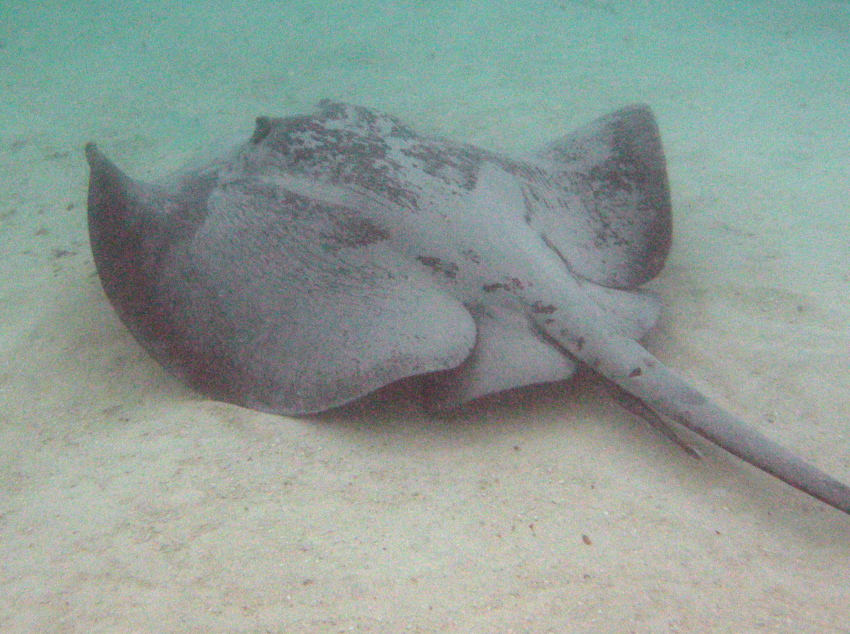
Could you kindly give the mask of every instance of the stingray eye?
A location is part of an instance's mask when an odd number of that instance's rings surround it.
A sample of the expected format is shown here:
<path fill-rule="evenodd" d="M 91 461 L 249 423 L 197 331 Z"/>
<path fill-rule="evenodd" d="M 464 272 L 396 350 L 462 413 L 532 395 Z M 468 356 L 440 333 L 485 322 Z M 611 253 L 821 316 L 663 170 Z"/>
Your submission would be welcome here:
<path fill-rule="evenodd" d="M 256 127 L 250 139 L 251 144 L 257 144 L 267 137 L 272 128 L 271 118 L 261 116 L 256 118 Z"/>

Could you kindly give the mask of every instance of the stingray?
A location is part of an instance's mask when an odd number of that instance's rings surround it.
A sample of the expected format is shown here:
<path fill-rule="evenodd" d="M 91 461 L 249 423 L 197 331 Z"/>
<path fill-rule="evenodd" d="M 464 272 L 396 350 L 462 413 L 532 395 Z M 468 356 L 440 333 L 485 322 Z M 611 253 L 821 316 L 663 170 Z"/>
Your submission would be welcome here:
<path fill-rule="evenodd" d="M 631 104 L 527 156 L 512 158 L 469 145 L 419 134 L 395 118 L 366 108 L 325 100 L 309 115 L 282 118 L 258 117 L 252 136 L 237 147 L 156 184 L 130 180 L 91 143 L 85 148 L 90 170 L 88 217 L 91 247 L 104 292 L 133 336 L 163 367 L 206 396 L 253 409 L 285 415 L 309 415 L 347 404 L 391 383 L 421 375 L 425 402 L 434 409 L 455 408 L 483 396 L 531 384 L 562 381 L 584 365 L 621 390 L 629 407 L 655 423 L 674 420 L 756 467 L 849 514 L 850 489 L 710 402 L 638 343 L 657 323 L 660 300 L 638 287 L 658 275 L 671 245 L 671 206 L 666 164 L 656 120 L 647 106 Z"/>

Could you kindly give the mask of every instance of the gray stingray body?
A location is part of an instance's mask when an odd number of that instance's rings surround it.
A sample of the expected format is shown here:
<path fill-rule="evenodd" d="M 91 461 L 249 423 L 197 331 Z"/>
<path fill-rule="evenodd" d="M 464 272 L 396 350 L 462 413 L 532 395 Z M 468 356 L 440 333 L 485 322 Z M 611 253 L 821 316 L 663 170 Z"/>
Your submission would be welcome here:
<path fill-rule="evenodd" d="M 422 137 L 394 118 L 363 108 L 324 100 L 315 115 L 279 119 L 259 118 L 253 137 L 230 154 L 203 167 L 185 172 L 165 186 L 130 181 L 90 143 L 89 230 L 96 265 L 107 296 L 138 341 L 166 368 L 211 397 L 270 412 L 293 415 L 320 412 L 349 402 L 396 380 L 426 374 L 428 402 L 435 407 L 452 407 L 504 389 L 568 378 L 580 363 L 591 367 L 657 413 L 674 419 L 747 461 L 845 512 L 850 512 L 850 490 L 710 403 L 636 343 L 656 324 L 659 308 L 656 297 L 636 289 L 662 268 L 671 242 L 671 214 L 665 162 L 656 124 L 647 106 L 626 107 L 520 161 L 443 139 Z"/>

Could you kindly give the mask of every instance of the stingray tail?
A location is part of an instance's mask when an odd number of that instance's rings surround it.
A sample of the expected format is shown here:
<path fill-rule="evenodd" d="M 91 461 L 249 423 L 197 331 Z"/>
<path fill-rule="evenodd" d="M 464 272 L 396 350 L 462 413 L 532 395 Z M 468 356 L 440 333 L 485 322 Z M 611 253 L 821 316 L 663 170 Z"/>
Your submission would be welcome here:
<path fill-rule="evenodd" d="M 576 337 L 568 340 L 562 336 L 555 339 L 567 352 L 635 397 L 653 411 L 688 428 L 741 459 L 837 509 L 850 515 L 850 487 L 823 472 L 786 448 L 756 431 L 734 416 L 715 405 L 709 399 L 678 376 L 632 339 L 625 337 L 607 337 L 598 334 L 594 337 Z M 554 338 L 556 333 L 549 331 Z"/>
<path fill-rule="evenodd" d="M 596 368 L 624 389 L 638 398 L 653 410 L 683 425 L 743 460 L 757 467 L 796 488 L 850 515 L 850 487 L 823 472 L 786 448 L 761 434 L 713 403 L 634 342 L 629 342 L 640 351 L 636 356 L 640 363 L 621 368 Z"/>

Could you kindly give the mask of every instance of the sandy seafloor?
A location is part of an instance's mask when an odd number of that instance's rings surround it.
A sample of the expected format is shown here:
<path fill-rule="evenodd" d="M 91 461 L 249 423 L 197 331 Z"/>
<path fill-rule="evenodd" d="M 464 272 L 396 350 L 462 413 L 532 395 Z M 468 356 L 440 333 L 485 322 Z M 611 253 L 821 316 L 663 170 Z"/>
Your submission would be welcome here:
<path fill-rule="evenodd" d="M 346 100 L 395 114 L 418 129 L 508 153 L 523 153 L 627 102 L 649 102 L 657 115 L 667 152 L 675 213 L 674 248 L 664 272 L 651 285 L 666 301 L 662 321 L 645 345 L 723 406 L 846 482 L 850 473 L 850 3 L 832 1 L 658 2 L 602 0 L 307 2 L 30 0 L 0 6 L 0 631 L 27 632 L 850 632 L 850 519 L 695 439 L 706 458 L 697 463 L 630 414 L 587 378 L 492 399 L 451 419 L 429 418 L 404 390 L 391 390 L 376 402 L 317 419 L 287 419 L 207 400 L 179 384 L 146 356 L 118 320 L 99 287 L 87 241 L 85 141 L 94 140 L 128 172 L 143 179 L 164 175 L 221 138 L 250 134 L 254 116 L 304 113 L 322 96 Z"/>

